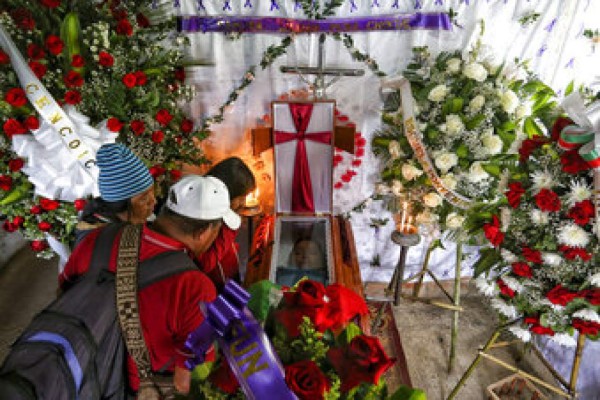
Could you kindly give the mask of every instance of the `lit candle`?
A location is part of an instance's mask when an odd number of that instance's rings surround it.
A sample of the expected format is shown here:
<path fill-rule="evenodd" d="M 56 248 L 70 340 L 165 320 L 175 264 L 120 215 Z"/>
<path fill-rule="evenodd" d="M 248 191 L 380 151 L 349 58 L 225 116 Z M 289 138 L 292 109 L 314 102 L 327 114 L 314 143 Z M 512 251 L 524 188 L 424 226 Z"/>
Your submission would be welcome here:
<path fill-rule="evenodd" d="M 408 205 L 407 202 L 404 202 L 402 208 L 401 226 L 400 229 L 401 232 L 404 232 L 404 229 L 406 221 L 407 213 L 407 209 Z"/>
<path fill-rule="evenodd" d="M 247 208 L 251 208 L 256 207 L 259 205 L 259 201 L 258 197 L 259 193 L 259 189 L 257 188 L 254 192 L 250 192 L 246 197 L 245 201 L 245 205 Z"/>

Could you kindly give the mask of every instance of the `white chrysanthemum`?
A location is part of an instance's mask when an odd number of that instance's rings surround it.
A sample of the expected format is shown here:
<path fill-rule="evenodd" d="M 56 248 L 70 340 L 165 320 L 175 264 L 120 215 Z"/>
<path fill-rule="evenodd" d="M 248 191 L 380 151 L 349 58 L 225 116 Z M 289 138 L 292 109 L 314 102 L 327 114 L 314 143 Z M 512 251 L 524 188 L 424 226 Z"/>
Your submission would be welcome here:
<path fill-rule="evenodd" d="M 504 261 L 509 264 L 513 263 L 518 261 L 518 257 L 513 253 L 508 250 L 503 248 L 502 250 L 501 248 L 501 256 Z"/>
<path fill-rule="evenodd" d="M 463 74 L 467 77 L 475 80 L 479 82 L 483 82 L 487 78 L 488 74 L 487 70 L 480 64 L 475 62 L 467 64 L 463 70 Z"/>
<path fill-rule="evenodd" d="M 396 197 L 400 197 L 403 193 L 404 186 L 400 180 L 393 180 L 392 185 L 392 192 Z"/>
<path fill-rule="evenodd" d="M 465 217 L 454 212 L 453 212 L 449 214 L 448 215 L 446 219 L 446 226 L 450 229 L 457 229 L 461 228 L 465 220 Z"/>
<path fill-rule="evenodd" d="M 529 105 L 525 104 L 520 104 L 522 105 L 517 106 L 515 110 L 515 116 L 517 119 L 521 119 L 531 114 L 531 109 Z"/>
<path fill-rule="evenodd" d="M 570 182 L 570 190 L 568 194 L 567 193 L 567 198 L 566 202 L 569 207 L 573 206 L 577 203 L 591 198 L 592 194 L 591 188 L 587 184 L 585 181 L 578 180 Z"/>
<path fill-rule="evenodd" d="M 502 151 L 503 143 L 500 137 L 496 135 L 488 135 L 490 136 L 485 136 L 481 139 L 484 147 L 489 155 L 493 155 L 498 154 Z"/>
<path fill-rule="evenodd" d="M 559 266 L 562 262 L 563 260 L 561 256 L 559 254 L 547 252 L 542 252 L 542 255 L 541 253 L 543 263 L 548 266 L 555 267 Z"/>
<path fill-rule="evenodd" d="M 388 147 L 388 150 L 392 159 L 398 159 L 401 155 L 402 157 L 403 153 L 400 145 L 398 141 L 394 140 L 390 140 Z"/>
<path fill-rule="evenodd" d="M 518 313 L 517 309 L 513 306 L 507 303 L 499 298 L 493 298 L 491 301 L 491 306 L 503 315 L 511 319 L 518 318 Z"/>
<path fill-rule="evenodd" d="M 588 321 L 593 322 L 600 323 L 600 315 L 593 310 L 591 309 L 581 309 L 573 314 L 573 318 L 577 318 Z"/>
<path fill-rule="evenodd" d="M 556 333 L 555 335 L 551 336 L 549 336 L 549 340 L 561 346 L 570 347 L 575 347 L 577 343 L 574 337 L 566 333 Z"/>
<path fill-rule="evenodd" d="M 481 95 L 478 95 L 472 99 L 469 103 L 469 110 L 473 112 L 474 113 L 478 112 L 483 106 L 485 103 L 485 97 Z"/>
<path fill-rule="evenodd" d="M 475 283 L 476 287 L 484 296 L 489 297 L 494 297 L 498 295 L 499 291 L 497 284 L 493 281 L 490 281 L 482 274 L 475 279 Z"/>
<path fill-rule="evenodd" d="M 583 229 L 579 226 L 573 223 L 569 223 L 562 226 L 558 229 L 558 237 L 559 243 L 564 244 L 568 246 L 575 247 L 585 247 L 589 244 L 590 238 L 589 234 Z"/>
<path fill-rule="evenodd" d="M 464 124 L 462 120 L 459 115 L 454 114 L 450 114 L 446 116 L 446 130 L 449 135 L 457 135 L 463 132 L 465 128 Z"/>
<path fill-rule="evenodd" d="M 534 171 L 530 176 L 532 182 L 532 186 L 534 193 L 538 193 L 542 189 L 550 189 L 554 186 L 555 182 L 555 178 L 550 172 L 546 171 Z"/>
<path fill-rule="evenodd" d="M 477 161 L 470 165 L 469 173 L 467 177 L 469 181 L 474 182 L 474 183 L 479 182 L 489 177 L 489 175 L 484 169 L 481 162 Z"/>
<path fill-rule="evenodd" d="M 502 276 L 502 281 L 512 290 L 516 292 L 521 292 L 524 290 L 524 286 L 516 279 L 510 276 Z"/>
<path fill-rule="evenodd" d="M 452 58 L 448 60 L 447 59 L 446 66 L 447 66 L 446 71 L 450 73 L 456 73 L 460 71 L 460 69 L 462 61 L 458 58 Z"/>
<path fill-rule="evenodd" d="M 442 197 L 436 193 L 432 192 L 429 193 L 423 196 L 423 201 L 426 206 L 432 208 L 434 208 L 442 204 Z"/>
<path fill-rule="evenodd" d="M 402 174 L 405 179 L 409 181 L 410 181 L 422 175 L 423 171 L 408 163 L 404 163 L 402 167 Z"/>
<path fill-rule="evenodd" d="M 442 174 L 446 173 L 453 167 L 458 164 L 458 159 L 457 155 L 453 153 L 446 152 L 441 154 L 435 158 L 435 164 Z"/>
<path fill-rule="evenodd" d="M 548 224 L 549 220 L 548 212 L 544 212 L 538 209 L 534 209 L 531 211 L 530 218 L 531 220 L 534 225 L 544 225 Z"/>
<path fill-rule="evenodd" d="M 506 90 L 501 93 L 500 98 L 500 102 L 503 110 L 510 114 L 514 112 L 517 106 L 518 106 L 519 100 L 516 94 L 511 90 Z"/>
<path fill-rule="evenodd" d="M 453 173 L 447 173 L 449 174 L 441 175 L 440 179 L 444 187 L 449 190 L 453 190 L 455 189 L 457 185 L 457 181 Z"/>
<path fill-rule="evenodd" d="M 600 273 L 596 273 L 590 277 L 590 280 L 591 284 L 597 287 L 600 287 Z"/>
<path fill-rule="evenodd" d="M 509 327 L 509 331 L 516 337 L 520 340 L 524 342 L 528 342 L 530 341 L 532 336 L 530 330 L 515 326 Z"/>
<path fill-rule="evenodd" d="M 386 195 L 390 193 L 390 189 L 389 186 L 383 183 L 377 183 L 375 187 L 375 193 L 379 195 Z"/>
<path fill-rule="evenodd" d="M 449 91 L 448 87 L 447 86 L 442 84 L 443 85 L 438 85 L 431 90 L 428 95 L 428 99 L 431 101 L 436 102 L 441 102 L 446 96 Z"/>

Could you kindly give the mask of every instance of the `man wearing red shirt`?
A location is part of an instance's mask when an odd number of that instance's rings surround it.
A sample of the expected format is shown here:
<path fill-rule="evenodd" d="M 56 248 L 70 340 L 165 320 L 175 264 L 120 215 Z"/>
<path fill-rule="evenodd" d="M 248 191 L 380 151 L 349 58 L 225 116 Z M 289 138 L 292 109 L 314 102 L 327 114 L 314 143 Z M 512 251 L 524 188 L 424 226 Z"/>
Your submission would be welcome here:
<path fill-rule="evenodd" d="M 174 373 L 175 389 L 182 393 L 188 393 L 190 373 L 184 366 L 186 358 L 183 349 L 187 336 L 201 324 L 204 318 L 199 307 L 199 303 L 213 301 L 216 296 L 215 286 L 205 274 L 198 270 L 189 270 L 161 280 L 142 289 L 138 294 L 138 306 L 141 325 L 147 349 L 150 356 L 153 371 L 169 371 Z M 183 178 L 170 188 L 167 201 L 152 226 L 144 226 L 140 242 L 139 257 L 140 262 L 167 251 L 179 250 L 193 257 L 207 250 L 215 239 L 223 223 L 233 230 L 239 228 L 240 218 L 230 207 L 229 196 L 226 186 L 216 178 L 191 175 Z M 67 287 L 88 270 L 93 250 L 101 228 L 92 232 L 76 247 L 59 278 L 60 287 Z M 136 392 L 139 386 L 138 370 L 130 356 L 128 361 L 129 387 Z M 115 273 L 120 234 L 112 245 L 109 270 Z"/>

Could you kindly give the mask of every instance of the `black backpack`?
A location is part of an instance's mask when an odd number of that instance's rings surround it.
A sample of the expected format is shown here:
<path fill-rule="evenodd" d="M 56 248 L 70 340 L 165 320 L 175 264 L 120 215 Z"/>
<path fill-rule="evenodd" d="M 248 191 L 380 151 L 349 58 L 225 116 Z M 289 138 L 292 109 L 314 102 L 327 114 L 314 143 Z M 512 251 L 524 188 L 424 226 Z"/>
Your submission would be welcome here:
<path fill-rule="evenodd" d="M 126 349 L 118 319 L 115 296 L 114 274 L 107 270 L 113 241 L 123 225 L 111 224 L 102 229 L 97 239 L 88 272 L 62 295 L 37 315 L 12 346 L 11 350 L 0 369 L 0 400 L 23 400 L 37 399 L 49 400 L 90 400 L 103 399 L 118 400 L 125 399 L 127 390 Z M 189 270 L 197 269 L 190 257 L 181 251 L 169 251 L 139 263 L 138 290 L 167 277 Z"/>

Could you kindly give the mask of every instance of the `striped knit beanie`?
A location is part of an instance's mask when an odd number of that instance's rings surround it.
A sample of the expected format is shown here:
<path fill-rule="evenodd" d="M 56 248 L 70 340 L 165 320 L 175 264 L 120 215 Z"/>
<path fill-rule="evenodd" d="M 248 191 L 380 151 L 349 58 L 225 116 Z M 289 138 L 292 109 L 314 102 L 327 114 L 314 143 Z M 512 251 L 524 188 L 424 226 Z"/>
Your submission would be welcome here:
<path fill-rule="evenodd" d="M 115 143 L 103 144 L 98 151 L 96 156 L 96 160 L 99 171 L 99 176 L 98 180 L 100 195 L 103 200 L 110 202 L 122 201 L 130 198 L 145 191 L 154 183 L 152 177 L 143 162 L 124 145 Z"/>

